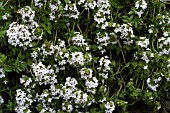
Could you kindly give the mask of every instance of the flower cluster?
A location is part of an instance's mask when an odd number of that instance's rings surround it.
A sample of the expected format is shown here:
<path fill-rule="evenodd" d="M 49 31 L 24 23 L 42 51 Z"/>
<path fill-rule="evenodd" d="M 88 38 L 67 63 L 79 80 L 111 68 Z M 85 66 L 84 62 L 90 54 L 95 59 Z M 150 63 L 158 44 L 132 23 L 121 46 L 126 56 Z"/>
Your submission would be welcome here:
<path fill-rule="evenodd" d="M 32 10 L 31 7 L 27 6 L 23 8 L 19 10 L 19 11 L 22 16 L 23 23 L 24 22 L 35 21 L 33 20 L 35 16 L 35 11 Z"/>
<path fill-rule="evenodd" d="M 35 81 L 38 81 L 39 83 L 39 85 L 45 84 L 45 85 L 49 84 L 53 84 L 57 83 L 57 77 L 56 79 L 57 75 L 56 77 L 55 72 L 53 69 L 52 70 L 50 64 L 47 68 L 46 66 L 41 63 L 43 62 L 39 62 L 38 64 L 33 63 L 32 66 L 33 72 L 35 75 Z"/>
<path fill-rule="evenodd" d="M 99 44 L 98 48 L 102 54 L 105 52 L 107 51 L 103 48 L 107 47 L 110 42 L 110 38 L 108 34 L 108 33 L 105 32 L 105 36 L 101 36 L 103 35 L 99 32 L 98 34 L 97 32 L 97 38 L 96 38 L 98 46 Z"/>
<path fill-rule="evenodd" d="M 57 3 L 54 3 L 50 2 L 49 7 L 51 11 L 50 15 L 49 13 L 50 19 L 51 20 L 53 21 L 53 19 L 56 23 L 57 21 L 55 15 L 58 10 L 58 8 L 61 3 L 61 1 L 59 0 L 57 0 Z M 53 0 L 49 0 L 51 1 Z"/>
<path fill-rule="evenodd" d="M 10 27 L 7 32 L 7 36 L 9 37 L 8 42 L 9 43 L 14 46 L 16 47 L 17 46 L 21 47 L 24 46 L 28 46 L 32 40 L 31 38 L 31 34 L 28 29 L 28 27 L 24 25 L 20 25 L 15 22 L 14 21 L 11 25 L 10 23 Z"/>
<path fill-rule="evenodd" d="M 111 62 L 108 58 L 108 56 L 106 56 L 102 57 L 99 61 L 100 65 L 100 67 L 96 68 L 100 71 L 102 71 L 99 73 L 99 77 L 100 76 L 105 79 L 108 79 L 108 73 L 110 69 L 110 64 Z"/>
<path fill-rule="evenodd" d="M 129 45 L 133 43 L 134 41 L 133 40 L 135 36 L 133 30 L 132 25 L 130 23 L 126 24 L 121 24 L 123 25 L 118 24 L 114 25 L 116 24 L 114 22 L 112 26 L 115 27 L 114 32 L 116 34 L 120 34 L 120 37 L 119 35 L 115 35 L 120 39 L 117 40 L 122 40 L 123 42 L 123 44 L 125 44 Z"/>
<path fill-rule="evenodd" d="M 108 27 L 108 21 L 110 18 L 110 6 L 111 8 L 109 1 L 108 0 L 102 1 L 104 0 L 98 0 L 97 3 L 97 8 L 99 8 L 97 13 L 94 15 L 94 19 L 97 23 L 96 27 L 103 29 L 106 29 L 104 28 Z"/>
<path fill-rule="evenodd" d="M 160 86 L 159 85 L 158 82 L 161 81 L 162 78 L 160 77 L 156 79 L 152 79 L 152 80 L 154 83 L 152 85 L 151 80 L 149 77 L 147 80 L 147 84 L 150 89 L 154 91 L 158 91 L 157 90 L 156 88 Z"/>
<path fill-rule="evenodd" d="M 69 1 L 68 4 L 65 5 L 64 10 L 69 13 L 62 15 L 65 16 L 66 16 L 70 18 L 77 19 L 78 19 L 78 17 L 80 14 L 80 12 L 78 11 L 76 3 L 71 3 L 71 1 Z"/>
<path fill-rule="evenodd" d="M 34 0 L 35 7 L 36 6 L 38 6 L 40 8 L 44 6 L 44 4 L 43 5 L 42 0 Z M 44 3 L 46 3 L 47 1 L 48 0 L 43 0 Z"/>
<path fill-rule="evenodd" d="M 147 49 L 149 44 L 149 39 L 148 39 L 145 37 L 141 37 L 139 38 L 143 41 L 138 41 L 138 45 L 141 47 L 143 47 Z"/>
<path fill-rule="evenodd" d="M 16 99 L 17 107 L 15 109 L 16 112 L 21 113 L 25 112 L 30 113 L 32 112 L 28 109 L 31 104 L 32 104 L 33 100 L 32 99 L 32 95 L 31 94 L 27 94 L 27 93 L 20 89 L 17 89 L 16 92 L 17 92 L 16 95 Z"/>
<path fill-rule="evenodd" d="M 147 4 L 145 0 L 139 0 L 135 3 L 135 7 L 137 11 L 136 10 L 136 14 L 138 15 L 139 19 L 143 13 L 144 15 L 144 12 L 147 8 Z"/>
<path fill-rule="evenodd" d="M 0 56 L 0 90 L 1 97 L 0 95 L 0 112 L 7 112 L 11 109 L 18 113 L 30 113 L 34 112 L 47 113 L 58 113 L 62 112 L 71 113 L 91 113 L 100 112 L 104 113 L 125 112 L 131 108 L 130 103 L 135 105 L 137 101 L 141 101 L 148 105 L 154 109 L 160 109 L 161 105 L 160 101 L 168 96 L 169 87 L 170 75 L 170 46 L 170 28 L 169 30 L 170 21 L 169 14 L 166 8 L 165 2 L 141 0 L 136 0 L 132 3 L 126 1 L 124 3 L 108 0 L 36 0 L 28 1 L 18 0 L 17 5 L 13 2 L 0 2 L 0 9 L 5 12 L 0 14 L 1 19 L 4 23 L 0 27 L 0 53 L 4 54 Z M 15 12 L 16 6 L 23 7 Z M 31 6 L 22 6 L 27 3 Z M 5 9 L 7 6 L 11 12 Z M 10 97 L 7 101 L 3 100 Z M 9 48 L 7 42 L 11 45 Z M 143 19 L 141 15 L 145 15 Z M 12 74 L 15 76 L 7 76 Z M 165 85 L 167 87 L 161 87 Z"/>
<path fill-rule="evenodd" d="M 105 109 L 106 107 L 105 113 L 110 113 L 114 111 L 115 109 L 115 107 L 114 102 L 110 101 L 109 103 L 108 101 L 105 105 Z"/>
<path fill-rule="evenodd" d="M 85 43 L 85 39 L 82 37 L 84 36 L 79 33 L 81 32 L 74 32 L 75 36 L 73 38 L 72 36 L 73 45 L 76 45 L 82 47 L 83 46 L 87 46 L 87 43 Z"/>
<path fill-rule="evenodd" d="M 39 37 L 36 36 L 35 31 L 36 29 L 39 25 L 33 20 L 35 16 L 35 11 L 33 11 L 29 6 L 25 6 L 27 7 L 20 9 L 20 14 L 22 15 L 22 19 L 25 24 L 18 24 L 17 22 L 13 22 L 13 23 L 9 25 L 9 29 L 7 30 L 8 42 L 10 44 L 16 47 L 16 46 L 23 47 L 24 47 L 25 50 L 28 47 L 26 46 L 32 47 L 31 41 L 32 42 L 34 40 L 40 39 L 40 40 L 42 39 L 42 35 L 43 31 Z"/>
<path fill-rule="evenodd" d="M 96 1 L 92 1 L 88 0 L 90 1 L 86 0 L 88 1 L 84 0 L 80 0 L 79 2 L 78 0 L 78 5 L 82 5 L 83 3 L 83 8 L 84 6 L 86 10 L 91 9 L 95 9 L 96 5 L 97 5 Z"/>

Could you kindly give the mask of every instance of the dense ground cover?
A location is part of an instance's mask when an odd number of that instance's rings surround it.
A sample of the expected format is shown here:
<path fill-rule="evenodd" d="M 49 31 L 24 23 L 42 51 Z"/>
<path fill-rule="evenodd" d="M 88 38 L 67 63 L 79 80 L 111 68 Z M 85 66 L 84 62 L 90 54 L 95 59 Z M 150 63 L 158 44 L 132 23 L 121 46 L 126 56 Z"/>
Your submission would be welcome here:
<path fill-rule="evenodd" d="M 83 113 L 130 113 L 134 112 L 138 113 L 159 112 L 170 112 L 170 62 L 170 16 L 168 7 L 169 3 L 162 0 L 71 0 L 32 0 L 28 1 L 24 0 L 1 0 L 0 3 L 0 90 L 0 112 L 5 113 L 15 112 L 18 113 Z"/>

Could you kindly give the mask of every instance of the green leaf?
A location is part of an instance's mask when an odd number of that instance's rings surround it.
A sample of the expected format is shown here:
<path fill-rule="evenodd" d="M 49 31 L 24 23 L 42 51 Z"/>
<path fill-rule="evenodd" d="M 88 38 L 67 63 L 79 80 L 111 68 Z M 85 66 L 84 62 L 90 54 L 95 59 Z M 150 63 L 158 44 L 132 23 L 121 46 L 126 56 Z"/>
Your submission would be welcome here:
<path fill-rule="evenodd" d="M 104 104 L 100 104 L 100 106 L 101 110 L 105 109 L 105 108 Z"/>
<path fill-rule="evenodd" d="M 64 113 L 64 112 L 60 110 L 56 113 Z"/>
<path fill-rule="evenodd" d="M 67 4 L 69 1 L 70 0 L 65 0 L 63 1 Z"/>
<path fill-rule="evenodd" d="M 3 53 L 1 56 L 0 54 L 0 63 L 4 63 L 7 59 L 7 55 L 6 57 Z"/>
<path fill-rule="evenodd" d="M 53 33 L 49 30 L 47 30 L 47 33 L 51 34 Z"/>
<path fill-rule="evenodd" d="M 4 69 L 5 72 L 12 72 L 12 70 L 13 68 L 9 66 L 5 66 Z"/>
<path fill-rule="evenodd" d="M 93 51 L 96 51 L 98 46 L 97 45 L 93 45 L 92 48 Z"/>
<path fill-rule="evenodd" d="M 44 108 L 43 107 L 42 104 L 39 103 L 37 108 L 39 112 L 40 111 Z"/>
<path fill-rule="evenodd" d="M 14 110 L 13 109 L 13 104 L 9 99 L 8 102 L 7 106 L 10 111 Z"/>
<path fill-rule="evenodd" d="M 120 2 L 117 0 L 112 0 L 111 3 L 112 6 L 118 9 L 122 9 L 124 6 L 118 3 Z"/>
<path fill-rule="evenodd" d="M 0 2 L 0 10 L 5 10 L 3 4 L 3 2 Z"/>
<path fill-rule="evenodd" d="M 111 63 L 111 64 L 114 68 L 116 66 L 116 62 L 113 60 Z"/>
<path fill-rule="evenodd" d="M 28 66 L 27 65 L 26 63 L 21 63 L 21 68 L 24 69 Z"/>
<path fill-rule="evenodd" d="M 126 62 L 125 68 L 129 67 L 130 63 L 129 61 L 127 64 Z"/>
<path fill-rule="evenodd" d="M 17 71 L 18 73 L 22 72 L 22 69 L 19 67 L 17 67 Z"/>
<path fill-rule="evenodd" d="M 0 38 L 4 37 L 6 33 L 6 30 L 2 30 L 1 32 L 0 30 Z"/>
<path fill-rule="evenodd" d="M 98 57 L 93 57 L 94 64 L 95 63 L 97 63 L 97 60 L 100 58 Z"/>
<path fill-rule="evenodd" d="M 122 19 L 124 22 L 129 23 L 129 20 L 123 19 Z"/>
<path fill-rule="evenodd" d="M 135 61 L 131 63 L 134 68 L 138 67 L 137 66 L 137 62 Z"/>

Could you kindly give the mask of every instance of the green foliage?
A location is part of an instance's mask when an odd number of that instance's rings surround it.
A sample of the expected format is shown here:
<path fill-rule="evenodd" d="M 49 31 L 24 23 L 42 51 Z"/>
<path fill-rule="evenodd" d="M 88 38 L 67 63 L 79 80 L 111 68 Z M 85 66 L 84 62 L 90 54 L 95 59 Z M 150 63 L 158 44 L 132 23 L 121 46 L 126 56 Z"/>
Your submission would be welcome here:
<path fill-rule="evenodd" d="M 165 110 L 169 111 L 163 106 L 170 101 L 170 87 L 169 83 L 170 79 L 170 48 L 170 20 L 169 3 L 158 0 L 108 0 L 108 4 L 105 0 L 101 3 L 90 0 L 84 1 L 88 4 L 78 2 L 81 0 L 76 0 L 72 1 L 68 0 L 49 0 L 41 0 L 42 6 L 37 6 L 36 0 L 29 1 L 21 0 L 14 1 L 10 0 L 1 0 L 0 3 L 0 90 L 0 94 L 5 100 L 2 104 L 0 99 L 0 112 L 16 112 L 15 108 L 20 105 L 16 101 L 17 90 L 21 89 L 22 93 L 27 97 L 32 99 L 33 103 L 25 101 L 29 107 L 22 111 L 27 112 L 41 112 L 46 104 L 50 109 L 55 109 L 57 113 L 65 113 L 67 108 L 71 104 L 74 109 L 72 112 L 78 112 L 78 111 L 94 113 L 104 113 L 108 109 L 111 102 L 115 103 L 111 108 L 117 113 L 131 113 L 137 106 L 133 108 L 138 102 L 142 102 L 147 106 L 147 110 L 156 111 L 160 110 L 160 106 Z M 69 77 L 76 79 L 78 83 L 74 86 L 72 83 L 69 88 L 65 86 Z M 86 102 L 75 102 L 78 96 L 88 94 Z M 64 93 L 69 89 L 73 90 L 76 97 L 72 96 L 68 100 Z M 27 18 L 22 14 L 25 6 L 30 6 L 30 14 Z M 25 26 L 24 31 L 15 33 L 15 30 L 21 31 L 11 24 L 16 21 L 19 27 Z M 42 96 L 43 99 L 36 100 L 35 98 L 40 98 L 36 95 Z M 25 32 L 30 32 L 29 36 L 25 36 Z M 31 18 L 31 14 L 33 17 L 31 21 L 25 21 Z M 51 91 L 56 90 L 56 96 Z M 27 41 L 27 45 L 21 45 Z M 11 25 L 14 29 L 9 30 Z M 36 24 L 29 28 L 32 24 Z M 87 85 L 92 84 L 91 87 Z M 46 110 L 47 113 L 51 111 Z M 52 86 L 54 89 L 50 89 Z M 144 1 L 147 3 L 142 3 Z M 93 5 L 95 6 L 93 10 Z M 42 36 L 42 38 L 37 38 Z"/>

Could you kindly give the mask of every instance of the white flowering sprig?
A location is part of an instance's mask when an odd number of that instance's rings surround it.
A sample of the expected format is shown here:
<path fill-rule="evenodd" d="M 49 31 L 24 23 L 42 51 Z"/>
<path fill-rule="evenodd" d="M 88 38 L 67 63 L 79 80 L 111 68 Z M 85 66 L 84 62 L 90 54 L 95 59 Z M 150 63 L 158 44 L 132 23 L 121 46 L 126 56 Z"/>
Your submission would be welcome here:
<path fill-rule="evenodd" d="M 87 92 L 91 92 L 89 93 L 95 94 L 96 93 L 96 89 L 98 86 L 99 84 L 99 80 L 95 77 L 91 77 L 93 78 L 86 79 L 85 84 L 85 85 L 87 88 Z"/>
<path fill-rule="evenodd" d="M 148 39 L 145 37 L 141 37 L 139 38 L 143 41 L 138 41 L 138 45 L 141 47 L 143 47 L 147 49 L 149 44 L 149 39 Z"/>
<path fill-rule="evenodd" d="M 110 101 L 109 103 L 108 101 L 105 105 L 105 113 L 110 113 L 114 111 L 115 110 L 115 106 L 114 102 Z"/>
<path fill-rule="evenodd" d="M 147 8 L 147 4 L 145 0 L 140 0 L 136 1 L 135 5 L 136 11 L 137 9 L 136 14 L 138 15 L 139 19 L 143 13 L 144 15 L 144 12 Z"/>
<path fill-rule="evenodd" d="M 130 23 L 126 24 L 123 24 L 119 25 L 121 24 L 116 24 L 115 26 L 114 22 L 112 26 L 115 27 L 114 32 L 115 33 L 118 39 L 118 40 L 122 40 L 123 42 L 123 44 L 127 44 L 128 45 L 133 44 L 135 36 L 134 33 L 132 26 Z M 118 33 L 121 35 L 117 35 Z"/>
<path fill-rule="evenodd" d="M 10 17 L 12 16 L 8 13 L 5 13 L 2 17 L 3 20 L 6 20 Z"/>
<path fill-rule="evenodd" d="M 34 2 L 35 6 L 40 8 L 44 6 L 44 4 L 48 1 L 46 0 L 34 0 Z"/>
<path fill-rule="evenodd" d="M 32 95 L 30 94 L 28 94 L 24 91 L 20 89 L 17 89 L 16 92 L 16 101 L 17 107 L 16 105 L 15 111 L 20 113 L 24 112 L 28 112 L 29 113 L 30 112 L 29 107 L 32 103 L 33 102 L 32 97 Z"/>
<path fill-rule="evenodd" d="M 88 48 L 88 44 L 86 43 L 84 38 L 83 35 L 80 34 L 80 32 L 74 32 L 74 35 L 76 35 L 72 37 L 73 45 L 76 45 L 82 47 L 83 46 L 87 46 Z M 86 48 L 86 50 L 87 50 L 87 49 Z"/>
<path fill-rule="evenodd" d="M 31 42 L 34 40 L 41 40 L 42 38 L 43 32 L 37 37 L 35 33 L 36 29 L 39 25 L 33 20 L 35 16 L 35 11 L 34 11 L 28 6 L 25 7 L 19 10 L 19 12 L 22 16 L 22 21 L 26 24 L 20 24 L 16 22 L 14 22 L 9 25 L 9 29 L 7 30 L 8 42 L 10 44 L 16 47 L 18 46 L 20 47 L 24 47 L 24 49 L 27 49 L 28 45 L 29 47 L 33 47 L 32 46 Z"/>
<path fill-rule="evenodd" d="M 46 66 L 41 63 L 43 62 L 39 62 L 38 64 L 33 63 L 32 66 L 33 71 L 34 75 L 32 76 L 35 76 L 35 81 L 39 82 L 39 85 L 46 84 L 44 85 L 50 84 L 54 84 L 58 82 L 57 79 L 57 75 L 56 77 L 54 69 L 51 68 L 51 66 L 50 64 L 47 68 Z"/>
<path fill-rule="evenodd" d="M 78 5 L 80 5 L 84 7 L 85 7 L 86 10 L 92 9 L 96 9 L 95 8 L 97 4 L 96 1 L 86 0 L 79 0 L 78 3 Z"/>
<path fill-rule="evenodd" d="M 35 16 L 35 11 L 34 11 L 30 8 L 32 7 L 26 6 L 25 7 L 20 9 L 20 11 L 19 11 L 22 16 L 22 21 L 24 22 L 33 21 L 33 20 Z"/>
<path fill-rule="evenodd" d="M 71 1 L 70 1 L 67 3 L 66 4 L 64 8 L 65 11 L 69 13 L 62 15 L 65 16 L 66 16 L 70 18 L 77 19 L 79 18 L 80 13 L 77 8 L 77 4 L 75 3 L 71 3 Z"/>
<path fill-rule="evenodd" d="M 106 56 L 102 57 L 99 61 L 99 63 L 100 63 L 98 68 L 97 69 L 99 72 L 99 76 L 100 76 L 105 79 L 108 79 L 108 74 L 111 68 L 110 67 L 111 62 L 108 58 L 108 56 Z"/>
<path fill-rule="evenodd" d="M 55 21 L 53 22 L 57 22 L 56 17 L 55 16 L 61 3 L 61 1 L 59 0 L 55 3 L 50 2 L 53 0 L 50 0 L 49 7 L 51 11 L 49 15 L 50 16 L 50 20 Z"/>
<path fill-rule="evenodd" d="M 110 41 L 110 36 L 109 36 L 107 32 L 106 34 L 106 31 L 104 36 L 99 32 L 98 34 L 97 32 L 97 35 L 96 39 L 98 46 L 99 44 L 98 48 L 102 54 L 106 52 L 105 46 L 106 47 L 109 45 Z"/>
<path fill-rule="evenodd" d="M 32 39 L 31 38 L 31 34 L 28 29 L 28 27 L 24 25 L 20 25 L 15 22 L 14 21 L 11 25 L 10 23 L 10 26 L 8 30 L 7 31 L 7 36 L 9 37 L 8 39 L 8 43 L 9 43 L 14 46 L 16 47 L 17 46 L 21 47 L 23 46 L 27 46 L 31 43 Z"/>
<path fill-rule="evenodd" d="M 97 3 L 97 5 L 96 5 L 98 9 L 98 10 L 94 16 L 94 20 L 97 22 L 97 26 L 96 27 L 103 29 L 104 29 L 110 25 L 108 25 L 108 21 L 110 18 L 110 8 L 111 6 L 109 0 L 101 1 L 103 0 L 98 0 Z"/>
<path fill-rule="evenodd" d="M 20 78 L 20 83 L 24 85 L 25 87 L 29 86 L 32 82 L 32 79 L 29 77 L 25 75 L 22 75 L 22 78 Z"/>
<path fill-rule="evenodd" d="M 0 64 L 0 78 L 2 82 L 0 83 L 1 92 L 6 94 L 10 97 L 2 95 L 4 99 L 0 99 L 0 113 L 5 107 L 7 112 L 15 106 L 15 112 L 20 113 L 25 113 L 38 112 L 43 113 L 47 112 L 52 113 L 64 112 L 69 113 L 74 112 L 78 113 L 99 112 L 107 113 L 118 112 L 125 112 L 131 108 L 129 105 L 134 104 L 134 108 L 137 101 L 142 101 L 153 108 L 160 108 L 160 98 L 164 99 L 168 93 L 163 86 L 170 81 L 170 73 L 169 69 L 170 65 L 169 55 L 170 51 L 169 27 L 170 20 L 167 12 L 166 7 L 163 3 L 143 0 L 137 0 L 132 3 L 126 1 L 123 3 L 119 1 L 103 0 L 38 0 L 26 1 L 18 0 L 18 2 L 0 2 L 0 11 L 4 8 L 7 13 L 0 13 L 3 22 L 0 28 L 0 51 L 7 56 L 7 60 L 3 60 Z M 10 71 L 17 69 L 24 66 L 26 69 L 20 69 L 16 76 L 6 76 L 17 74 Z M 6 7 L 10 8 L 13 23 L 11 24 Z M 15 13 L 16 6 L 23 7 Z M 6 38 L 11 46 L 7 46 L 3 47 L 6 43 Z M 1 85 L 1 83 L 6 83 L 5 80 L 9 80 L 9 84 Z M 10 92 L 4 90 L 6 86 L 10 88 Z M 134 84 L 130 82 L 129 78 L 133 78 Z M 8 29 L 6 36 L 2 34 Z M 31 4 L 31 6 L 22 6 L 26 4 Z M 25 51 L 20 51 L 24 47 Z M 16 63 L 18 60 L 22 64 Z M 19 50 L 21 54 L 17 54 Z M 44 30 L 41 30 L 41 25 Z M 16 91 L 14 96 L 14 89 Z M 130 83 L 131 86 L 127 87 Z M 26 63 L 25 65 L 22 60 Z M 144 13 L 146 13 L 143 18 Z"/>
<path fill-rule="evenodd" d="M 72 54 L 71 52 L 71 57 L 72 58 L 68 59 L 68 63 L 71 65 L 79 65 L 84 66 L 85 58 L 84 59 L 84 54 L 81 52 L 73 52 Z"/>
<path fill-rule="evenodd" d="M 161 81 L 162 78 L 160 77 L 156 79 L 152 79 L 153 83 L 154 82 L 153 86 L 151 83 L 151 79 L 149 77 L 147 80 L 147 84 L 150 89 L 154 91 L 157 91 L 157 89 L 155 88 L 159 87 L 159 83 L 157 82 Z"/>

